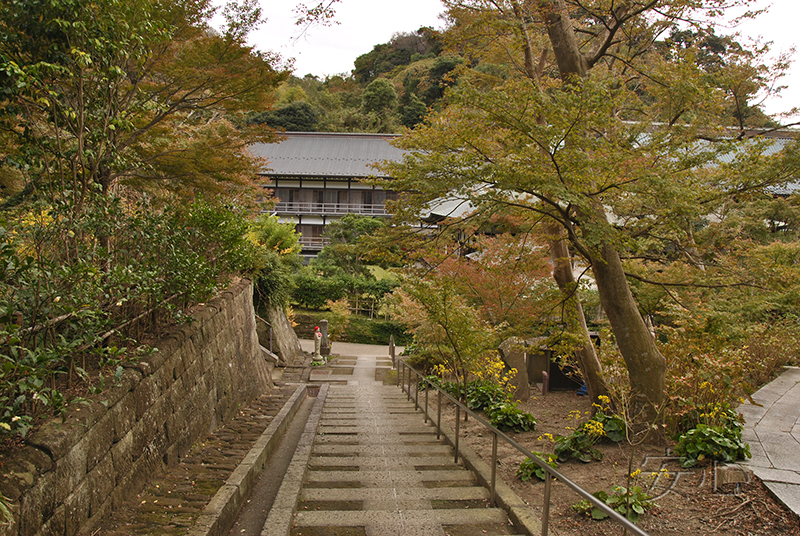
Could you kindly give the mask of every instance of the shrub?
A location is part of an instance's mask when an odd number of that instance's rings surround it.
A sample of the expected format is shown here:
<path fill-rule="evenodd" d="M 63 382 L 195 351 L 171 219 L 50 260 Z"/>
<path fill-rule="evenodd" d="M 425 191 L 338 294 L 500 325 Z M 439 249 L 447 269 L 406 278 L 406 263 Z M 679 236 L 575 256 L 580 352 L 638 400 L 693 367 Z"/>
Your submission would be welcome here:
<path fill-rule="evenodd" d="M 523 481 L 527 481 L 536 478 L 543 481 L 546 479 L 547 471 L 538 464 L 529 458 L 525 458 L 518 469 L 516 475 Z M 556 455 L 533 451 L 532 453 L 554 469 L 558 468 Z"/>
<path fill-rule="evenodd" d="M 599 491 L 593 494 L 594 496 L 602 501 L 611 508 L 631 521 L 635 523 L 639 521 L 639 516 L 644 514 L 653 504 L 650 498 L 639 485 L 633 485 L 629 487 L 614 485 L 610 494 L 604 491 Z M 583 500 L 571 506 L 574 510 L 586 513 L 596 520 L 601 520 L 609 517 L 607 513 L 595 506 L 587 500 Z"/>
<path fill-rule="evenodd" d="M 707 459 L 727 462 L 732 462 L 744 459 L 751 456 L 748 444 L 744 443 L 742 439 L 743 424 L 738 414 L 727 405 L 716 405 L 706 407 L 705 411 L 699 414 L 698 418 L 704 421 L 678 437 L 678 443 L 673 452 L 681 458 L 681 466 L 689 468 Z"/>
<path fill-rule="evenodd" d="M 556 436 L 555 442 L 554 451 L 560 462 L 565 462 L 571 459 L 576 459 L 586 463 L 594 460 L 603 460 L 603 453 L 593 447 L 601 437 L 582 431 L 577 430 L 567 436 Z"/>
<path fill-rule="evenodd" d="M 537 422 L 533 415 L 524 412 L 518 408 L 516 402 L 507 401 L 490 407 L 483 411 L 493 425 L 501 431 L 509 431 L 522 432 L 533 431 Z"/>
<path fill-rule="evenodd" d="M 592 418 L 582 424 L 568 436 L 558 436 L 555 440 L 555 446 L 554 450 L 560 461 L 564 462 L 570 459 L 577 459 L 585 463 L 589 462 L 593 459 L 600 460 L 604 457 L 601 452 L 594 448 L 595 444 L 605 438 L 615 442 L 621 441 L 625 438 L 626 426 L 624 420 L 617 414 L 608 415 L 600 408 Z"/>
<path fill-rule="evenodd" d="M 602 410 L 598 410 L 589 422 L 593 421 L 601 424 L 603 431 L 605 437 L 611 441 L 617 443 L 625 439 L 626 433 L 626 425 L 624 419 L 620 416 L 615 414 L 609 415 L 605 414 Z M 585 428 L 588 423 L 584 423 L 581 428 Z M 590 424 L 589 427 L 594 426 Z"/>
<path fill-rule="evenodd" d="M 410 350 L 414 352 L 407 357 L 408 364 L 424 374 L 432 374 L 436 368 L 438 366 L 443 364 L 443 359 L 439 354 L 429 350 L 424 349 L 418 350 L 412 347 L 406 347 L 406 354 Z"/>
<path fill-rule="evenodd" d="M 446 381 L 435 375 L 429 375 L 425 377 L 429 382 L 435 385 L 454 398 L 459 398 L 459 387 L 457 383 L 452 381 Z M 428 383 L 420 381 L 419 388 L 422 392 L 428 388 Z"/>
<path fill-rule="evenodd" d="M 124 361 L 136 361 L 140 351 L 146 351 L 136 340 L 158 332 L 165 324 L 185 318 L 183 307 L 209 298 L 235 271 L 252 275 L 262 266 L 259 247 L 245 238 L 249 224 L 240 210 L 198 201 L 185 210 L 157 209 L 145 203 L 125 204 L 121 199 L 90 194 L 79 208 L 67 201 L 38 202 L 4 214 L 0 226 L 0 358 L 5 365 L 0 370 L 0 434 L 25 434 L 36 416 L 61 413 L 69 403 L 80 400 L 80 396 L 66 396 L 64 386 L 92 391 L 99 386 L 91 370 L 113 371 Z"/>
<path fill-rule="evenodd" d="M 354 315 L 352 315 L 348 326 L 341 336 L 341 340 L 349 342 L 365 344 L 376 344 L 387 345 L 392 335 L 396 345 L 403 346 L 410 340 L 410 336 L 400 324 L 390 321 L 371 319 Z"/>
<path fill-rule="evenodd" d="M 467 405 L 470 409 L 483 410 L 493 406 L 508 402 L 509 397 L 503 387 L 490 381 L 479 380 L 468 383 L 466 389 Z"/>

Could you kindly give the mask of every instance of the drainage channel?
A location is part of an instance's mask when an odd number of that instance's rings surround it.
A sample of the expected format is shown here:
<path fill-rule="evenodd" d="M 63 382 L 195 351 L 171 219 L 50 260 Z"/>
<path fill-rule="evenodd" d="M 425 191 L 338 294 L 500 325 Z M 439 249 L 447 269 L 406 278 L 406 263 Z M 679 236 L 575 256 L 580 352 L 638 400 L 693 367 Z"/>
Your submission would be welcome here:
<path fill-rule="evenodd" d="M 315 400 L 310 397 L 304 400 L 288 427 L 282 439 L 258 481 L 254 486 L 250 497 L 243 505 L 230 531 L 229 536 L 255 535 L 260 534 L 282 482 L 283 476 L 288 468 L 307 421 Z"/>

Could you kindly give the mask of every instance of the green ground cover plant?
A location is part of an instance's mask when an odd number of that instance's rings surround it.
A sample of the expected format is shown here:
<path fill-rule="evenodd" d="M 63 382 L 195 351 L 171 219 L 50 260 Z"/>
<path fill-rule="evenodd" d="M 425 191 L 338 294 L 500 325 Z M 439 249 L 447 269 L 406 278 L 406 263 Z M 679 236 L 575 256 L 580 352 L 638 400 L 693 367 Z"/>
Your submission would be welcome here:
<path fill-rule="evenodd" d="M 626 425 L 624 419 L 619 415 L 606 413 L 610 400 L 606 396 L 601 396 L 602 405 L 593 404 L 597 410 L 592 418 L 578 426 L 573 432 L 566 436 L 557 436 L 554 441 L 554 451 L 559 461 L 565 462 L 573 458 L 587 463 L 593 460 L 602 460 L 603 456 L 602 452 L 594 448 L 595 443 L 605 439 L 618 443 L 626 438 Z M 579 412 L 574 412 L 576 418 L 580 418 Z"/>
<path fill-rule="evenodd" d="M 516 474 L 523 481 L 528 481 L 534 478 L 543 481 L 545 480 L 547 471 L 529 458 L 527 458 L 521 462 Z M 538 457 L 548 465 L 554 469 L 558 469 L 557 458 L 554 454 L 549 454 L 536 451 L 531 451 L 531 453 Z"/>
<path fill-rule="evenodd" d="M 502 431 L 526 432 L 534 430 L 537 422 L 534 416 L 518 408 L 516 402 L 508 400 L 504 402 L 487 407 L 483 412 L 489 419 L 492 425 Z"/>
<path fill-rule="evenodd" d="M 593 494 L 611 508 L 631 521 L 635 523 L 639 521 L 640 516 L 644 514 L 653 504 L 650 497 L 644 492 L 640 486 L 636 485 L 629 487 L 615 485 L 611 487 L 611 492 L 599 491 Z M 586 513 L 596 520 L 601 520 L 609 518 L 608 514 L 585 499 L 573 505 L 573 509 L 577 511 Z"/>
<path fill-rule="evenodd" d="M 681 465 L 688 468 L 706 460 L 715 460 L 729 463 L 751 457 L 749 446 L 742 440 L 743 424 L 740 415 L 727 404 L 713 404 L 698 409 L 697 418 L 702 421 L 685 433 L 679 435 L 673 453 L 681 457 Z"/>

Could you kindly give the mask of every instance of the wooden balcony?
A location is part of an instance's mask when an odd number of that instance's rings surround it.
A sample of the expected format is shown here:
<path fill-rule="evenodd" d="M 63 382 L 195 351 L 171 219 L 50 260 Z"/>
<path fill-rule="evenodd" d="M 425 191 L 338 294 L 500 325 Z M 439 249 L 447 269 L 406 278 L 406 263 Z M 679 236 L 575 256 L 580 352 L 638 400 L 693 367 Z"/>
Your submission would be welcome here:
<path fill-rule="evenodd" d="M 355 214 L 373 216 L 391 216 L 386 210 L 384 204 L 337 203 L 280 202 L 273 209 L 273 214 L 279 214 L 288 215 L 292 214 L 315 215 L 336 215 Z"/>
<path fill-rule="evenodd" d="M 323 247 L 329 243 L 329 240 L 322 237 L 309 237 L 301 236 L 299 239 L 299 243 L 304 251 L 320 251 Z"/>

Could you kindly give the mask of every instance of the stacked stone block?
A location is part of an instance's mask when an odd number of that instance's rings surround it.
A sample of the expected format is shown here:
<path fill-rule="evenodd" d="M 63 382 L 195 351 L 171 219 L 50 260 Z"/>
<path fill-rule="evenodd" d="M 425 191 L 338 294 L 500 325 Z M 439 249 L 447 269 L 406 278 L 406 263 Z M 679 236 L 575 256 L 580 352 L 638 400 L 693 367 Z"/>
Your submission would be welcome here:
<path fill-rule="evenodd" d="M 150 476 L 164 464 L 173 464 L 188 452 L 193 443 L 209 434 L 234 416 L 239 408 L 268 390 L 271 385 L 267 364 L 262 356 L 257 336 L 252 301 L 252 282 L 244 280 L 206 304 L 194 316 L 194 322 L 175 328 L 156 344 L 157 351 L 125 370 L 120 383 L 96 397 L 87 405 L 79 404 L 70 409 L 66 422 L 59 419 L 47 423 L 28 439 L 26 446 L 4 464 L 0 477 L 0 491 L 15 503 L 16 522 L 2 533 L 23 536 L 89 534 L 104 514 L 120 505 L 143 488 Z"/>

